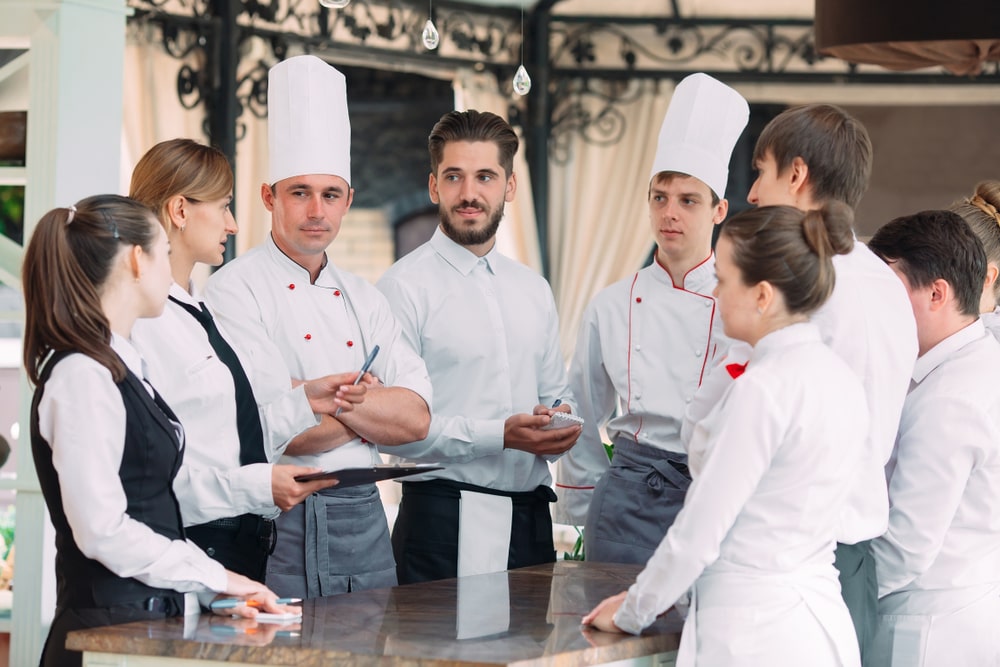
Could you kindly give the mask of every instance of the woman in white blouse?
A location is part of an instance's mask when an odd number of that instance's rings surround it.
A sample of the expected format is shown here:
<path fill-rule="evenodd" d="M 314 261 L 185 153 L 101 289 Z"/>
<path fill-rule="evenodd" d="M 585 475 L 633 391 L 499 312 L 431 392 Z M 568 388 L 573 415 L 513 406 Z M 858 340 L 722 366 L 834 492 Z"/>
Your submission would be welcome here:
<path fill-rule="evenodd" d="M 255 350 L 235 350 L 205 304 L 199 300 L 190 278 L 197 264 L 221 265 L 227 238 L 238 230 L 229 208 L 234 178 L 227 158 L 216 149 L 185 138 L 156 143 L 137 163 L 131 179 L 130 196 L 155 211 L 171 243 L 170 270 L 173 280 L 163 315 L 138 323 L 132 335 L 135 345 L 147 362 L 148 377 L 183 423 L 187 437 L 187 453 L 174 485 L 188 537 L 226 567 L 263 583 L 268 559 L 277 538 L 273 519 L 319 489 L 333 485 L 333 481 L 298 482 L 294 477 L 318 470 L 310 467 L 270 464 L 279 458 L 290 438 L 318 423 L 317 414 L 350 411 L 354 403 L 363 400 L 366 384 L 353 385 L 356 372 L 328 376 L 292 387 L 287 377 L 267 378 L 249 362 Z M 329 442 L 331 448 L 350 439 Z"/>
<path fill-rule="evenodd" d="M 859 665 L 857 640 L 833 567 L 835 538 L 840 513 L 866 434 L 867 412 L 863 389 L 854 374 L 822 341 L 809 316 L 830 296 L 835 278 L 831 256 L 849 252 L 853 246 L 850 209 L 835 202 L 823 210 L 804 213 L 792 207 L 762 207 L 739 214 L 724 224 L 716 249 L 717 297 L 726 335 L 753 346 L 748 364 L 727 368 L 734 379 L 717 406 L 695 425 L 688 448 L 693 481 L 676 521 L 629 590 L 604 601 L 582 620 L 599 630 L 638 633 L 690 591 L 691 599 L 678 657 L 677 665 Z"/>
<path fill-rule="evenodd" d="M 170 284 L 167 237 L 146 207 L 124 197 L 105 195 L 84 199 L 75 206 L 51 210 L 38 223 L 25 253 L 22 278 L 25 301 L 24 363 L 29 377 L 36 387 L 31 413 L 31 446 L 41 487 L 56 532 L 57 608 L 42 657 L 42 665 L 80 665 L 81 654 L 64 649 L 69 630 L 184 614 L 185 606 L 198 603 L 184 593 L 207 593 L 206 604 L 217 592 L 255 598 L 266 611 L 288 611 L 265 586 L 229 571 L 184 538 L 176 496 L 170 487 L 184 453 L 183 431 L 172 412 L 143 377 L 142 359 L 128 341 L 135 320 L 162 312 Z M 256 616 L 256 609 L 244 605 L 232 610 L 244 616 Z"/>

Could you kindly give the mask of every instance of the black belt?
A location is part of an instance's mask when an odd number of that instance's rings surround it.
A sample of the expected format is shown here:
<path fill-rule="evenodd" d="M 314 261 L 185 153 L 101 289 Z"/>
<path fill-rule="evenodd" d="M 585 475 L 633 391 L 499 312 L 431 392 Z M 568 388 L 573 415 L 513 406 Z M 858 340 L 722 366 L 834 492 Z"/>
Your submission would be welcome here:
<path fill-rule="evenodd" d="M 229 517 L 217 519 L 209 522 L 188 528 L 188 530 L 197 529 L 215 530 L 232 533 L 246 533 L 255 534 L 260 542 L 266 549 L 268 554 L 273 553 L 277 538 L 277 532 L 274 520 L 268 519 L 252 513 L 248 513 L 237 517 Z"/>

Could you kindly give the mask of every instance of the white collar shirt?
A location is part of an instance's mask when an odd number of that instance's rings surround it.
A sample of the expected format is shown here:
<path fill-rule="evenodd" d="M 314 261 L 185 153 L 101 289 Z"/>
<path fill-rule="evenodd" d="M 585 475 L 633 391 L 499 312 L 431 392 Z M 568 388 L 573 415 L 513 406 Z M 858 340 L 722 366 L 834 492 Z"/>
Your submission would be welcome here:
<path fill-rule="evenodd" d="M 870 418 L 867 455 L 856 473 L 853 491 L 847 500 L 839 542 L 851 544 L 876 537 L 885 531 L 888 519 L 888 499 L 884 468 L 890 457 L 898 428 L 901 413 L 917 353 L 916 327 L 909 298 L 901 281 L 884 262 L 862 243 L 858 242 L 849 254 L 833 256 L 837 281 L 830 299 L 812 317 L 824 340 L 857 374 L 866 392 Z"/>
<path fill-rule="evenodd" d="M 614 621 L 623 629 L 636 634 L 681 597 L 703 573 L 732 574 L 742 577 L 776 577 L 819 576 L 834 583 L 833 553 L 841 505 L 850 489 L 847 484 L 862 453 L 867 425 L 867 410 L 858 378 L 820 340 L 818 329 L 808 322 L 773 331 L 758 342 L 745 373 L 730 384 L 716 407 L 694 427 L 689 449 L 689 464 L 694 478 L 680 513 L 628 594 Z M 764 611 L 768 602 L 755 599 L 739 601 Z"/>
<path fill-rule="evenodd" d="M 565 366 L 558 340 L 558 317 L 550 287 L 544 279 L 529 268 L 500 254 L 496 247 L 481 258 L 451 240 L 438 227 L 431 240 L 395 263 L 378 282 L 378 288 L 386 295 L 406 338 L 424 359 L 434 387 L 431 428 L 426 440 L 392 448 L 392 454 L 414 460 L 446 462 L 447 468 L 431 476 L 510 492 L 529 491 L 551 480 L 544 457 L 503 447 L 504 421 L 513 414 L 529 413 L 539 404 L 550 405 L 558 399 L 576 409 L 567 388 Z"/>
<path fill-rule="evenodd" d="M 682 287 L 675 287 L 669 272 L 655 260 L 637 273 L 600 291 L 590 302 L 583 316 L 569 373 L 570 389 L 578 403 L 578 415 L 585 419 L 584 430 L 576 445 L 556 463 L 557 491 L 556 520 L 561 523 L 583 524 L 596 483 L 610 465 L 600 432 L 604 427 L 611 442 L 623 437 L 652 448 L 684 453 L 680 432 L 683 415 L 718 356 L 723 355 L 729 343 L 722 330 L 722 323 L 712 293 L 716 284 L 714 254 L 685 274 Z"/>
<path fill-rule="evenodd" d="M 890 485 L 889 527 L 886 534 L 873 542 L 881 597 L 896 591 L 950 589 L 1000 582 L 1000 458 L 1000 345 L 978 320 L 941 341 L 917 360 L 912 377 L 914 382 L 903 411 Z"/>
<path fill-rule="evenodd" d="M 136 579 L 149 586 L 186 592 L 223 591 L 228 583 L 224 568 L 189 541 L 168 539 L 127 514 L 127 499 L 118 473 L 124 452 L 126 429 L 126 412 L 121 393 L 107 368 L 88 356 L 77 353 L 65 357 L 53 368 L 38 405 L 39 434 L 52 447 L 52 462 L 57 474 L 64 512 L 75 542 L 85 556 L 99 562 L 120 577 Z M 111 345 L 132 373 L 143 379 L 143 362 L 141 356 L 125 338 L 112 334 Z"/>
<path fill-rule="evenodd" d="M 255 371 L 251 380 L 258 403 L 272 401 L 276 391 L 287 392 L 291 379 L 306 380 L 330 374 L 359 370 L 373 345 L 381 346 L 371 372 L 387 385 L 409 388 L 431 405 L 431 386 L 423 362 L 404 339 L 383 295 L 369 283 L 358 276 L 339 270 L 328 260 L 313 284 L 308 271 L 285 255 L 270 238 L 216 272 L 207 283 L 205 298 L 235 344 Z M 366 467 L 381 461 L 374 444 L 359 438 L 325 452 L 282 458 L 283 462 L 335 470 L 350 467 Z"/>
<path fill-rule="evenodd" d="M 241 466 L 234 379 L 228 367 L 217 355 L 203 326 L 180 305 L 169 300 L 161 317 L 137 320 L 132 332 L 132 342 L 146 360 L 147 377 L 182 422 L 187 436 L 184 460 L 174 484 L 185 525 L 197 525 L 217 519 L 253 513 L 268 517 L 277 516 L 278 509 L 273 502 L 270 465 L 263 463 Z M 274 400 L 259 406 L 268 459 L 273 461 L 279 457 L 286 442 L 297 433 L 318 423 L 301 388 L 292 389 L 286 378 L 283 392 L 273 391 Z M 203 307 L 197 299 L 176 283 L 170 287 L 170 297 L 196 308 Z M 231 343 L 252 383 L 254 373 L 247 358 Z M 228 340 L 223 323 L 215 322 L 221 333 Z"/>
<path fill-rule="evenodd" d="M 991 312 L 980 314 L 980 319 L 987 330 L 989 332 L 1000 341 L 1000 305 Z"/>

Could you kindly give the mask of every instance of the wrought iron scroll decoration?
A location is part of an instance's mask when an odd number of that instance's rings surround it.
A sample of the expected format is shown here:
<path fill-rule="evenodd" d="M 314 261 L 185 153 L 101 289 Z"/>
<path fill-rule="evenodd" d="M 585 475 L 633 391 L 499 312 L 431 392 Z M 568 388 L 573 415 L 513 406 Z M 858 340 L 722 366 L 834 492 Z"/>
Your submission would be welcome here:
<path fill-rule="evenodd" d="M 507 9 L 485 9 L 446 0 L 435 1 L 435 18 L 442 36 L 442 47 L 436 52 L 426 52 L 418 37 L 426 18 L 426 6 L 419 0 L 412 4 L 398 0 L 355 0 L 345 8 L 338 10 L 327 9 L 314 0 L 241 0 L 240 13 L 233 31 L 243 50 L 253 37 L 264 41 L 273 57 L 240 63 L 237 93 L 239 114 L 246 110 L 261 118 L 266 116 L 266 80 L 269 65 L 284 58 L 294 44 L 306 52 L 321 52 L 327 49 L 376 51 L 388 58 L 415 58 L 428 64 L 469 67 L 493 72 L 501 83 L 512 76 L 520 51 L 519 13 Z M 159 26 L 164 51 L 184 63 L 179 68 L 176 85 L 180 102 L 186 110 L 210 104 L 212 91 L 211 73 L 206 71 L 209 48 L 219 25 L 212 15 L 212 0 L 127 0 L 134 13 L 129 22 Z M 237 137 L 245 134 L 245 125 L 237 119 Z M 517 117 L 522 111 L 512 103 Z"/>
<path fill-rule="evenodd" d="M 929 83 L 1000 83 L 1000 62 L 990 62 L 976 79 L 961 79 L 950 74 L 896 73 L 870 66 L 858 66 L 820 56 L 815 50 L 810 20 L 748 20 L 550 16 L 550 46 L 549 53 L 551 108 L 549 141 L 553 160 L 567 160 L 571 136 L 578 135 L 587 143 L 614 144 L 626 130 L 621 107 L 639 100 L 638 85 L 609 85 L 623 80 L 679 78 L 692 71 L 707 71 L 729 81 Z M 284 57 L 294 44 L 306 52 L 333 50 L 371 54 L 388 59 L 406 59 L 492 71 L 507 90 L 520 51 L 519 13 L 510 9 L 478 7 L 450 0 L 435 1 L 435 19 L 443 39 L 438 51 L 425 52 L 418 37 L 427 14 L 423 0 L 354 0 L 343 10 L 328 10 L 314 0 L 239 0 L 241 8 L 235 32 L 242 46 L 251 38 L 263 39 L 272 55 L 241 63 L 237 91 L 240 112 L 247 110 L 259 117 L 266 115 L 266 77 L 269 64 Z M 204 71 L 213 25 L 212 0 L 127 0 L 135 12 L 131 22 L 153 22 L 161 27 L 164 49 L 174 57 L 186 61 L 178 71 L 177 89 L 182 104 L 189 109 L 211 99 L 210 74 Z M 512 123 L 521 116 L 524 110 L 512 102 Z M 240 122 L 239 135 L 246 131 Z"/>

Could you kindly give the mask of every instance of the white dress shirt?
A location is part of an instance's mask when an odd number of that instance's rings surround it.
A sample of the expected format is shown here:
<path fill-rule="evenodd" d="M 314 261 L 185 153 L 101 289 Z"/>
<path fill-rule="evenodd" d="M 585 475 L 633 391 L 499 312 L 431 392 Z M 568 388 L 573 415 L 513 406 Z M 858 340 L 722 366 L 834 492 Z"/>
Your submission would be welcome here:
<path fill-rule="evenodd" d="M 987 330 L 996 338 L 1000 341 L 1000 305 L 991 312 L 980 314 L 980 319 Z"/>
<path fill-rule="evenodd" d="M 610 466 L 599 430 L 604 426 L 611 441 L 624 436 L 642 445 L 683 454 L 684 450 L 680 440 L 682 417 L 714 360 L 728 345 L 712 293 L 716 284 L 714 255 L 710 257 L 683 276 L 683 287 L 675 287 L 669 273 L 656 261 L 635 274 L 600 291 L 591 301 L 583 316 L 569 373 L 570 389 L 578 403 L 578 415 L 586 420 L 579 442 L 556 464 L 558 497 L 554 518 L 559 523 L 584 524 L 596 482 Z"/>
<path fill-rule="evenodd" d="M 217 519 L 251 513 L 273 518 L 279 511 L 273 502 L 270 464 L 260 463 L 240 467 L 240 451 L 234 381 L 230 370 L 217 356 L 202 325 L 178 304 L 168 300 L 162 315 L 157 318 L 137 320 L 132 332 L 132 342 L 146 361 L 147 377 L 182 422 L 187 437 L 184 461 L 174 483 L 185 526 L 197 525 Z M 282 385 L 271 392 L 274 400 L 260 407 L 267 459 L 271 461 L 279 458 L 288 440 L 318 422 L 301 387 L 293 389 L 287 377 Z M 170 296 L 199 309 L 200 303 L 177 283 L 171 285 Z M 233 345 L 244 369 L 254 386 L 254 372 L 245 355 Z M 220 332 L 230 341 L 221 322 L 215 322 Z"/>
<path fill-rule="evenodd" d="M 937 344 L 918 359 L 912 375 L 914 384 L 905 402 L 897 445 L 896 464 L 890 480 L 890 508 L 888 532 L 873 542 L 881 597 L 896 591 L 936 591 L 1000 582 L 1000 454 L 1000 346 L 978 320 Z"/>
<path fill-rule="evenodd" d="M 811 319 L 820 329 L 823 339 L 858 375 L 866 392 L 870 417 L 867 455 L 855 475 L 854 490 L 847 500 L 839 542 L 851 544 L 876 537 L 885 532 L 888 519 L 888 498 L 884 469 L 891 455 L 907 390 L 918 350 L 916 327 L 908 295 L 899 277 L 864 244 L 858 242 L 848 255 L 835 255 L 833 259 L 837 281 L 830 299 Z"/>
<path fill-rule="evenodd" d="M 446 469 L 424 477 L 448 479 L 511 492 L 530 491 L 551 481 L 545 457 L 503 447 L 504 423 L 514 413 L 531 413 L 537 404 L 550 405 L 558 399 L 575 408 L 567 386 L 565 367 L 558 340 L 558 317 L 550 287 L 544 279 L 529 268 L 500 254 L 495 247 L 481 259 L 450 239 L 438 227 L 431 240 L 395 263 L 378 282 L 378 288 L 386 295 L 407 339 L 424 359 L 434 387 L 431 427 L 426 440 L 391 448 L 391 454 L 405 458 L 448 463 Z"/>
<path fill-rule="evenodd" d="M 207 283 L 206 296 L 213 310 L 254 370 L 251 380 L 258 403 L 271 401 L 276 387 L 286 392 L 290 378 L 303 380 L 360 369 L 368 352 L 376 343 L 380 349 L 371 371 L 387 385 L 405 387 L 417 393 L 431 406 L 431 386 L 423 362 L 406 343 L 383 295 L 369 283 L 352 274 L 337 270 L 331 261 L 326 264 L 313 285 L 308 271 L 283 254 L 270 238 L 216 272 Z M 359 437 L 328 451 L 297 456 L 282 456 L 282 462 L 318 467 L 327 470 L 369 466 L 380 461 L 375 445 Z"/>
<path fill-rule="evenodd" d="M 694 479 L 677 519 L 632 587 L 614 621 L 626 632 L 637 633 L 678 600 L 696 581 L 701 584 L 721 576 L 729 584 L 712 592 L 731 608 L 753 608 L 753 613 L 727 618 L 727 633 L 752 640 L 764 619 L 781 623 L 784 610 L 776 610 L 771 597 L 744 594 L 744 584 L 755 582 L 786 591 L 791 587 L 805 604 L 786 615 L 815 613 L 822 620 L 831 608 L 838 620 L 834 641 L 857 650 L 849 616 L 839 594 L 833 553 L 841 506 L 864 445 L 868 419 L 863 390 L 854 373 L 820 341 L 819 329 L 809 323 L 787 326 L 760 339 L 744 374 L 731 383 L 720 403 L 695 426 L 689 449 L 689 463 Z M 708 618 L 697 621 L 708 631 Z M 779 654 L 785 647 L 776 646 L 770 649 Z M 694 608 L 687 618 L 692 622 L 696 612 Z"/>
<path fill-rule="evenodd" d="M 59 362 L 53 369 L 38 406 L 39 433 L 52 448 L 52 463 L 57 473 L 67 521 L 72 531 L 74 541 L 85 556 L 99 562 L 120 577 L 136 579 L 149 586 L 185 592 L 224 591 L 226 586 L 226 574 L 222 565 L 210 558 L 191 542 L 166 538 L 127 514 L 127 499 L 118 474 L 124 450 L 126 425 L 126 412 L 121 393 L 107 368 L 84 354 L 71 354 Z M 142 358 L 124 338 L 112 335 L 112 347 L 136 376 L 142 378 Z"/>

